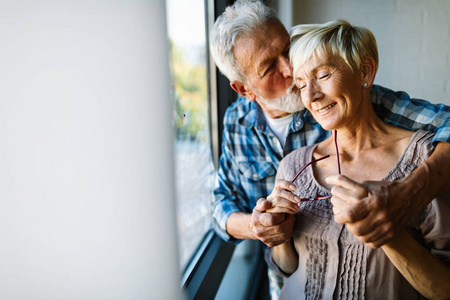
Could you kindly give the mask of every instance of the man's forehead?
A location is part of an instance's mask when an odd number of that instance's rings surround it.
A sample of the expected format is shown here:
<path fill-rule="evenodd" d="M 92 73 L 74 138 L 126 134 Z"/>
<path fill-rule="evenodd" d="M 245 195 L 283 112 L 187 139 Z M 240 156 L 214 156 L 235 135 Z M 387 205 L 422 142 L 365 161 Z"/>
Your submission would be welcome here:
<path fill-rule="evenodd" d="M 256 31 L 252 34 L 241 35 L 236 41 L 234 51 L 235 57 L 244 69 L 252 68 L 256 68 L 263 64 L 268 60 L 275 58 L 280 54 L 280 51 L 284 51 L 288 47 L 290 42 L 289 36 L 282 24 L 279 24 L 274 21 L 273 23 L 269 23 Z"/>

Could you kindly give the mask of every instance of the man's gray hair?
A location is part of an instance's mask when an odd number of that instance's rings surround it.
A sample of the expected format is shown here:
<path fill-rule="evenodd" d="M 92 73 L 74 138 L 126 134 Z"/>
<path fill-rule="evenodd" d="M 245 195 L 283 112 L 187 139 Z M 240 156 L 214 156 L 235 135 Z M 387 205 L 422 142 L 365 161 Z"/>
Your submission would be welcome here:
<path fill-rule="evenodd" d="M 278 20 L 275 11 L 259 1 L 249 0 L 238 0 L 231 6 L 227 7 L 222 15 L 218 17 L 213 27 L 210 37 L 210 50 L 214 60 L 220 71 L 231 81 L 238 80 L 244 82 L 248 82 L 242 68 L 237 62 L 234 55 L 234 47 L 237 40 L 241 35 L 252 35 L 256 30 L 260 29 L 270 19 Z"/>

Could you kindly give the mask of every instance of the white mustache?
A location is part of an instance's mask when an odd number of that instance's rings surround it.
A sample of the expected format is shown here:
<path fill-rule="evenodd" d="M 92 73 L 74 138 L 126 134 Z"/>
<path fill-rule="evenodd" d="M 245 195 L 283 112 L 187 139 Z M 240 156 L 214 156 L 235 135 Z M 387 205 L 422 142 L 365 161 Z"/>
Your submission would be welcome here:
<path fill-rule="evenodd" d="M 292 82 L 291 86 L 286 89 L 286 95 L 291 94 L 294 92 L 294 89 L 296 86 L 294 82 Z"/>
<path fill-rule="evenodd" d="M 305 109 L 301 99 L 299 91 L 294 92 L 295 85 L 294 83 L 286 89 L 286 93 L 284 95 L 274 99 L 264 99 L 263 97 L 259 97 L 261 101 L 271 108 L 292 113 Z"/>

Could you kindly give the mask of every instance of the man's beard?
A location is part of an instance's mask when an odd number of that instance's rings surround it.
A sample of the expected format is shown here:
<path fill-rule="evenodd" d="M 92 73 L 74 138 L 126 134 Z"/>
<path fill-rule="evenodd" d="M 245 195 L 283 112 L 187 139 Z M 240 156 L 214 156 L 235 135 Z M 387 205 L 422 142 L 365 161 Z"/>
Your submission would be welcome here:
<path fill-rule="evenodd" d="M 268 107 L 272 109 L 283 111 L 290 113 L 294 113 L 302 110 L 305 108 L 302 102 L 299 91 L 295 92 L 293 90 L 295 87 L 295 83 L 286 90 L 286 94 L 277 98 L 273 99 L 266 99 L 262 97 L 256 93 L 258 100 L 265 104 Z"/>

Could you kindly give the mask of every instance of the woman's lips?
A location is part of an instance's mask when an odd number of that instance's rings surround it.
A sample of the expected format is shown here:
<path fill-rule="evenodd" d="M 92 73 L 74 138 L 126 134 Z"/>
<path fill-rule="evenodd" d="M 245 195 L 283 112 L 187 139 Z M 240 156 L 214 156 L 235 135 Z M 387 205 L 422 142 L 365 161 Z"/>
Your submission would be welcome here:
<path fill-rule="evenodd" d="M 326 113 L 336 105 L 336 103 L 331 103 L 333 104 L 330 104 L 318 110 L 317 111 L 318 114 L 322 115 Z"/>

